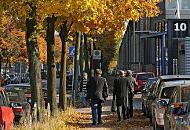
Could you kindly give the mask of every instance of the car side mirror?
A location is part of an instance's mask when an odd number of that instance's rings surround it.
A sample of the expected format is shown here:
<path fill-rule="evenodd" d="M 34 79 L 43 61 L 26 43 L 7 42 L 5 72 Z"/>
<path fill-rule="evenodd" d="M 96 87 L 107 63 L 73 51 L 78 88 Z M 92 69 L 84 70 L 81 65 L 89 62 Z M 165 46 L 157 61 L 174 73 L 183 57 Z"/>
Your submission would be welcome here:
<path fill-rule="evenodd" d="M 166 101 L 162 99 L 158 101 L 159 107 L 159 108 L 163 108 L 167 107 L 168 104 L 167 101 Z"/>

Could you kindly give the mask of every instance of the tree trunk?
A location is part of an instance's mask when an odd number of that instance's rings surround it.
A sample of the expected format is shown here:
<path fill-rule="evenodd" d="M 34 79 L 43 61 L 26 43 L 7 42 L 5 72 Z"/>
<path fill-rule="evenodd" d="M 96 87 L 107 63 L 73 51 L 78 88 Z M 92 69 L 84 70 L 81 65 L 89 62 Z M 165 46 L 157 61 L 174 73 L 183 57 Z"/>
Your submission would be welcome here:
<path fill-rule="evenodd" d="M 74 87 L 73 100 L 73 104 L 75 107 L 75 103 L 78 92 L 78 83 L 79 69 L 79 59 L 80 51 L 79 53 L 81 38 L 81 32 L 77 32 L 76 35 L 77 36 L 76 40 L 75 49 L 74 64 L 74 85 L 73 89 Z"/>
<path fill-rule="evenodd" d="M 66 87 L 66 67 L 67 61 L 66 63 L 67 54 L 66 56 L 67 50 L 67 42 L 68 34 L 67 21 L 65 21 L 61 26 L 60 36 L 62 43 L 62 47 L 61 62 L 60 78 L 59 98 L 59 105 L 61 109 L 65 111 L 67 107 L 67 102 Z"/>
<path fill-rule="evenodd" d="M 55 23 L 57 18 L 54 16 L 50 17 L 49 17 L 45 20 L 47 20 L 47 30 L 46 34 L 47 50 L 47 83 L 48 97 L 48 101 L 50 104 L 51 115 L 54 116 L 57 114 L 57 110 L 58 110 L 57 106 L 56 93 L 56 71 L 55 54 L 55 39 L 54 35 L 55 29 Z"/>
<path fill-rule="evenodd" d="M 42 110 L 44 107 L 42 91 L 41 73 L 41 64 L 40 59 L 39 48 L 37 42 L 37 36 L 36 29 L 37 25 L 36 18 L 36 7 L 31 3 L 30 2 L 30 7 L 31 9 L 29 13 L 29 17 L 31 17 L 26 20 L 26 43 L 28 55 L 29 63 L 29 71 L 31 90 L 32 101 L 32 105 L 33 107 L 35 102 L 37 106 L 37 119 L 40 121 L 42 118 L 41 108 Z"/>

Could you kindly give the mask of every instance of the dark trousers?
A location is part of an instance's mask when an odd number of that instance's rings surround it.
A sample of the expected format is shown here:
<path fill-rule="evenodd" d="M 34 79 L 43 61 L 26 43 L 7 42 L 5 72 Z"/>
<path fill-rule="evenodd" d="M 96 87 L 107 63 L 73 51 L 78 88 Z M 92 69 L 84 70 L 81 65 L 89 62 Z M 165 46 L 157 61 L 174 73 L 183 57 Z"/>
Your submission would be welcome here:
<path fill-rule="evenodd" d="M 119 103 L 117 104 L 117 108 L 118 120 L 121 120 L 121 115 L 122 115 L 124 120 L 127 118 L 129 118 L 128 108 L 125 106 L 123 102 L 121 104 Z"/>
<path fill-rule="evenodd" d="M 129 117 L 133 117 L 133 98 L 129 98 Z"/>
<path fill-rule="evenodd" d="M 102 122 L 101 118 L 102 112 L 102 101 L 100 100 L 91 100 L 91 104 L 92 116 L 93 123 L 96 124 L 97 122 L 100 123 Z"/>

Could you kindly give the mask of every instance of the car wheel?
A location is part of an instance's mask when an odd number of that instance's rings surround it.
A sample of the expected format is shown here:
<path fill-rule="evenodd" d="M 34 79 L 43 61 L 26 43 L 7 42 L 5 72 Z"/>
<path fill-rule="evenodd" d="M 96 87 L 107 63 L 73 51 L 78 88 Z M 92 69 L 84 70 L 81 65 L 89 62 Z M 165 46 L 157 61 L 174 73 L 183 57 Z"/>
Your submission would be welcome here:
<path fill-rule="evenodd" d="M 167 118 L 164 118 L 164 130 L 170 130 L 170 123 Z"/>
<path fill-rule="evenodd" d="M 157 124 L 156 120 L 155 118 L 154 123 L 153 129 L 156 130 L 164 130 L 164 127 L 161 126 Z"/>

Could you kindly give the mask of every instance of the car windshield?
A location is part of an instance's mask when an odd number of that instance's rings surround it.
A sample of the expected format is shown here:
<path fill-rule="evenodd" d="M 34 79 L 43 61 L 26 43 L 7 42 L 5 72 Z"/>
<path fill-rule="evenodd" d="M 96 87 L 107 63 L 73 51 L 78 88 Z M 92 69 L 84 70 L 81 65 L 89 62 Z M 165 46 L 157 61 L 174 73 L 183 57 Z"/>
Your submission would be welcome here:
<path fill-rule="evenodd" d="M 186 102 L 190 100 L 190 87 L 182 87 L 181 90 L 181 102 Z"/>
<path fill-rule="evenodd" d="M 170 98 L 173 92 L 174 88 L 174 86 L 170 87 L 166 87 L 162 89 L 161 96 L 160 98 L 165 98 L 166 99 Z"/>
<path fill-rule="evenodd" d="M 152 74 L 140 74 L 137 76 L 137 80 L 148 80 L 148 78 L 151 78 L 155 76 Z"/>

